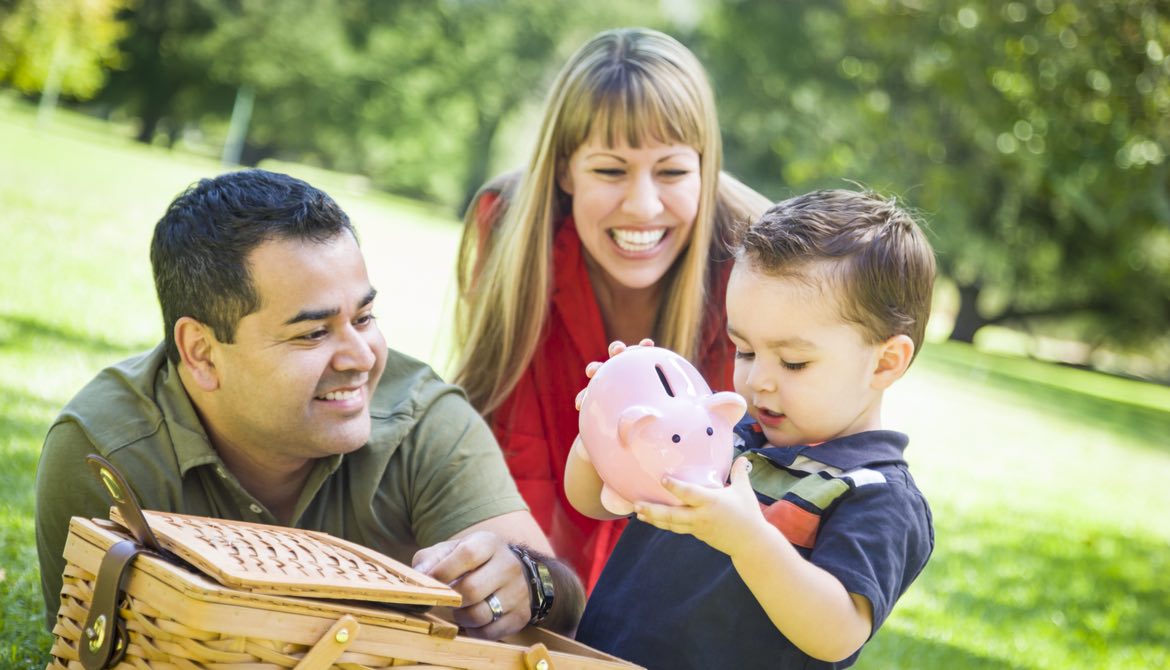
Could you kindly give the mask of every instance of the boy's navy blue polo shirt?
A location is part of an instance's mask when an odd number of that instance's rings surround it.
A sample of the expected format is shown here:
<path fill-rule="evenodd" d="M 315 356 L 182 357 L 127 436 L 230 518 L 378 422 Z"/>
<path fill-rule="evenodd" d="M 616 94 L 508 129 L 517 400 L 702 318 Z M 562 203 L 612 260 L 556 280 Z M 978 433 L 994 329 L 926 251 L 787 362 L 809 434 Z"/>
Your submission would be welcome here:
<path fill-rule="evenodd" d="M 754 421 L 746 418 L 736 427 L 737 450 L 753 462 L 751 481 L 767 519 L 784 533 L 803 557 L 834 575 L 849 592 L 865 596 L 873 606 L 873 631 L 883 623 L 898 598 L 924 567 L 934 545 L 930 509 L 911 477 L 902 454 L 909 439 L 894 431 L 868 431 L 813 446 L 769 447 Z M 844 668 L 855 663 L 858 653 L 836 664 L 815 660 L 794 646 L 773 624 L 735 570 L 728 556 L 689 535 L 678 535 L 631 519 L 589 600 L 576 638 L 598 649 L 652 668 Z"/>

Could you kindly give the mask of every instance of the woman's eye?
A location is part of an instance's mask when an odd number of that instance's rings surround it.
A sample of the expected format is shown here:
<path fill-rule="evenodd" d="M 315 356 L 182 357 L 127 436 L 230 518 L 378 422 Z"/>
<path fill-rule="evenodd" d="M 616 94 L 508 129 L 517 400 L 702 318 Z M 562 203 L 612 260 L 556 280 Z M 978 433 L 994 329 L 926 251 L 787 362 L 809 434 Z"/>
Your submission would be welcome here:
<path fill-rule="evenodd" d="M 660 175 L 666 178 L 676 178 L 683 177 L 690 174 L 690 170 L 684 169 L 665 169 L 660 171 Z"/>
<path fill-rule="evenodd" d="M 598 175 L 606 177 L 619 177 L 625 175 L 625 170 L 618 168 L 596 168 L 592 171 Z"/>

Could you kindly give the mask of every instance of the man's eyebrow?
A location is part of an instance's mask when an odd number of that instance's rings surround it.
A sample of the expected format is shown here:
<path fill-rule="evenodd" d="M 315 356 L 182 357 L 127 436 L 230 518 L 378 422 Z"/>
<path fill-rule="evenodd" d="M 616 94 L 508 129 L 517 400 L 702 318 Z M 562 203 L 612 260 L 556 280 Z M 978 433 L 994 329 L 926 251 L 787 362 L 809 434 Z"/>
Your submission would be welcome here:
<path fill-rule="evenodd" d="M 340 313 L 340 308 L 333 308 L 331 309 L 309 310 L 303 310 L 299 312 L 284 323 L 285 326 L 292 325 L 303 322 L 312 321 L 319 321 L 326 320 Z"/>
<path fill-rule="evenodd" d="M 372 303 L 375 298 L 377 294 L 377 290 L 375 288 L 371 287 L 369 291 L 366 295 L 358 304 L 359 309 L 363 308 Z"/>
<path fill-rule="evenodd" d="M 299 312 L 284 323 L 285 326 L 308 321 L 322 321 L 337 316 L 340 312 L 340 308 L 329 308 L 331 309 L 307 310 L 303 310 Z M 377 293 L 377 289 L 371 288 L 369 292 L 358 302 L 358 309 L 361 309 L 372 303 Z"/>

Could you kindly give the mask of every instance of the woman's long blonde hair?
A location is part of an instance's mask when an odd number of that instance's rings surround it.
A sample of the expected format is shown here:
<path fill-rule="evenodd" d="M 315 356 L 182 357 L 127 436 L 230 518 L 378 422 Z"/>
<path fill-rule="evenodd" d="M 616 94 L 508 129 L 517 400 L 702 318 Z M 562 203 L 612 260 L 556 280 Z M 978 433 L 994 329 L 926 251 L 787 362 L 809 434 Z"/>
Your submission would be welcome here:
<path fill-rule="evenodd" d="M 709 258 L 713 252 L 723 254 L 735 225 L 767 208 L 766 199 L 721 173 L 721 142 L 712 91 L 702 66 L 687 48 L 669 36 L 653 30 L 635 28 L 603 31 L 579 49 L 559 72 L 548 96 L 536 149 L 520 180 L 505 190 L 502 218 L 493 227 L 481 224 L 477 197 L 469 207 L 459 254 L 455 341 L 458 355 L 454 380 L 465 389 L 473 405 L 486 417 L 503 402 L 525 371 L 539 343 L 547 317 L 552 287 L 552 243 L 555 227 L 571 210 L 571 198 L 559 188 L 556 177 L 574 151 L 594 135 L 611 147 L 623 140 L 635 148 L 647 141 L 688 144 L 700 154 L 701 193 L 691 241 L 663 280 L 667 281 L 653 336 L 656 342 L 696 361 L 707 297 Z"/>

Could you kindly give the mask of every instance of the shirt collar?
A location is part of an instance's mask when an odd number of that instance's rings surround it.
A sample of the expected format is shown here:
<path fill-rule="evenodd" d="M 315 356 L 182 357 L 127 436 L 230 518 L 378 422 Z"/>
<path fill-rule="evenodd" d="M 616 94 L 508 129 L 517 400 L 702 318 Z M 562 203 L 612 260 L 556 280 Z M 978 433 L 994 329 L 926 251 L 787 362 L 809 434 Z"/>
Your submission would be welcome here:
<path fill-rule="evenodd" d="M 155 397 L 165 419 L 180 471 L 184 476 L 191 468 L 209 464 L 222 467 L 223 463 L 212 446 L 195 409 L 181 381 L 177 368 L 173 362 L 166 360 L 165 364 L 159 367 L 155 380 Z"/>
<path fill-rule="evenodd" d="M 905 464 L 903 453 L 909 442 L 908 436 L 897 431 L 885 430 L 866 431 L 838 438 L 813 446 L 805 445 L 782 447 L 768 445 L 754 420 L 748 419 L 740 425 L 761 437 L 758 441 L 749 441 L 748 450 L 755 452 L 782 466 L 789 466 L 800 456 L 846 471 L 880 465 Z"/>

